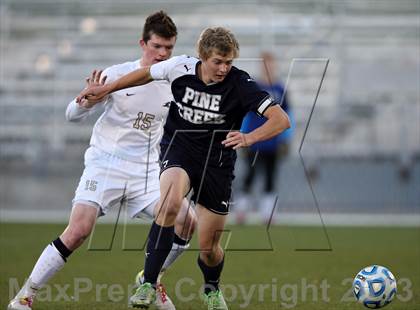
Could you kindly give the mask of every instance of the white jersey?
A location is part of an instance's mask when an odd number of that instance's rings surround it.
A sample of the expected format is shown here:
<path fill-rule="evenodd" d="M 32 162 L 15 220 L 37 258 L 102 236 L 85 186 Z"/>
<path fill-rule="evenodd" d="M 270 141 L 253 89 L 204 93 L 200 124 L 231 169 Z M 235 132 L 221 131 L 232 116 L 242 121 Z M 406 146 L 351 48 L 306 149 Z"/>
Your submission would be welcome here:
<path fill-rule="evenodd" d="M 104 102 L 97 104 L 91 109 L 82 108 L 73 100 L 68 106 L 66 112 L 66 119 L 75 122 L 85 119 L 91 113 L 104 106 L 105 110 L 94 125 L 90 145 L 110 154 L 115 155 L 127 160 L 142 163 L 158 162 L 159 150 L 159 143 L 162 136 L 163 126 L 166 119 L 170 102 L 174 99 L 171 93 L 170 84 L 166 81 L 154 81 L 145 85 L 124 89 L 110 94 Z M 140 68 L 140 61 L 138 60 L 108 67 L 101 75 L 107 77 L 106 83 L 112 82 L 126 74 Z"/>

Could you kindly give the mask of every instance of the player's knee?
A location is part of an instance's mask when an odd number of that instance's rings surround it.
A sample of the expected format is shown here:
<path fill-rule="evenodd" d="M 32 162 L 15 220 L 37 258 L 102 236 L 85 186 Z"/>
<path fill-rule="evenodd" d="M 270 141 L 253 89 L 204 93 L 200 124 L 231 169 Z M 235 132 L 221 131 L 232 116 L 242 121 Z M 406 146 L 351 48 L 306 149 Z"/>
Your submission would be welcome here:
<path fill-rule="evenodd" d="M 216 252 L 217 248 L 217 246 L 211 238 L 204 238 L 206 239 L 201 238 L 199 242 L 200 249 L 200 253 L 202 253 L 202 255 L 207 256 L 212 255 L 212 253 Z"/>

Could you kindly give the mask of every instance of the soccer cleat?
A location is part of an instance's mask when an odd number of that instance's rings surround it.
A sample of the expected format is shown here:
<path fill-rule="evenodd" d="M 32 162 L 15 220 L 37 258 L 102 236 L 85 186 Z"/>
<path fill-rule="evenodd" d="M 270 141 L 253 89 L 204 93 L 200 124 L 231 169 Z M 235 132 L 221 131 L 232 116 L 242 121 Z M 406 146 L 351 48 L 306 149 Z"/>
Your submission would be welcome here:
<path fill-rule="evenodd" d="M 156 290 L 156 298 L 155 305 L 158 310 L 176 310 L 175 306 L 172 301 L 167 294 L 165 289 L 163 285 L 162 284 L 158 284 Z"/>
<path fill-rule="evenodd" d="M 167 294 L 165 287 L 160 283 L 160 279 L 163 274 L 164 273 L 160 273 L 158 279 L 158 284 L 156 290 L 156 300 L 154 304 L 158 310 L 176 310 L 175 306 L 172 301 Z M 142 285 L 144 279 L 143 274 L 144 274 L 144 270 L 142 270 L 136 275 L 135 280 L 136 287 L 138 287 Z"/>
<path fill-rule="evenodd" d="M 31 310 L 32 308 L 33 301 L 37 292 L 39 288 L 39 287 L 34 284 L 31 280 L 32 279 L 28 279 L 18 293 L 10 302 L 7 308 L 7 310 Z"/>
<path fill-rule="evenodd" d="M 156 300 L 156 291 L 154 287 L 149 283 L 142 283 L 137 289 L 133 296 L 131 296 L 129 301 L 130 305 L 134 308 L 139 308 L 148 309 L 150 305 L 152 305 Z"/>
<path fill-rule="evenodd" d="M 210 310 L 228 310 L 228 308 L 221 291 L 217 290 L 218 291 L 213 291 L 209 293 L 204 295 L 204 300 L 208 307 L 207 309 Z"/>
<path fill-rule="evenodd" d="M 33 296 L 28 296 L 30 297 L 20 297 L 22 298 L 17 297 L 10 302 L 7 308 L 7 310 L 32 310 Z"/>

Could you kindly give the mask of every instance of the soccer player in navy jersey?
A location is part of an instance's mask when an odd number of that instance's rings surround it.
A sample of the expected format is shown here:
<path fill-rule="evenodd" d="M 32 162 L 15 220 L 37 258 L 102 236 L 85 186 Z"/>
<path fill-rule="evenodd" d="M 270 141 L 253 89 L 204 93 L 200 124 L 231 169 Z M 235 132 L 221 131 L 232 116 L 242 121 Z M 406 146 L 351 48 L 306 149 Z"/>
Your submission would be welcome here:
<path fill-rule="evenodd" d="M 222 294 L 218 288 L 225 255 L 219 243 L 228 213 L 236 154 L 236 149 L 249 146 L 272 137 L 290 127 L 288 116 L 268 93 L 262 90 L 248 74 L 232 65 L 233 60 L 239 56 L 239 45 L 232 32 L 222 27 L 204 29 L 197 44 L 199 58 L 184 56 L 178 56 L 151 66 L 134 71 L 109 84 L 87 88 L 79 94 L 77 101 L 86 98 L 97 100 L 117 90 L 145 84 L 155 80 L 166 80 L 170 82 L 174 99 L 164 129 L 164 135 L 161 142 L 161 173 L 160 180 L 161 198 L 158 204 L 158 213 L 150 230 L 147 248 L 143 283 L 131 298 L 132 306 L 146 308 L 153 303 L 156 295 L 156 283 L 159 272 L 170 250 L 174 237 L 174 223 L 184 198 L 192 189 L 198 217 L 198 237 L 200 250 L 198 264 L 204 276 L 205 288 L 205 299 L 209 310 L 219 310 L 228 309 Z M 263 125 L 246 134 L 239 132 L 243 117 L 250 110 L 268 119 Z"/>

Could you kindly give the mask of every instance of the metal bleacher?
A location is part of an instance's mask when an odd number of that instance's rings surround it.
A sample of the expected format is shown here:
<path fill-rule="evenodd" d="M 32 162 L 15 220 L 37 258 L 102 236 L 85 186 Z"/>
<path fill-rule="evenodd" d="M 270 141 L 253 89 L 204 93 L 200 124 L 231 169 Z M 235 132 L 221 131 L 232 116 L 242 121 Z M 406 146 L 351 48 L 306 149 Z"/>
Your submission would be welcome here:
<path fill-rule="evenodd" d="M 419 123 L 415 116 L 419 109 L 418 87 L 419 49 L 419 4 L 418 0 L 384 1 L 317 1 L 309 0 L 287 1 L 266 1 L 248 0 L 240 3 L 221 1 L 188 1 L 34 0 L 2 0 L 0 6 L 1 27 L 0 118 L 0 154 L 3 162 L 32 162 L 47 156 L 50 160 L 68 158 L 80 153 L 88 142 L 92 121 L 82 125 L 69 124 L 64 121 L 64 111 L 67 104 L 83 87 L 84 79 L 92 70 L 139 57 L 138 40 L 144 18 L 151 12 L 163 9 L 170 13 L 180 29 L 175 54 L 194 54 L 195 42 L 201 30 L 207 26 L 222 25 L 231 28 L 237 36 L 241 45 L 241 59 L 237 63 L 256 74 L 259 52 L 263 49 L 275 52 L 280 62 L 282 79 L 289 77 L 288 86 L 295 113 L 297 131 L 295 149 L 299 146 L 300 141 L 322 72 L 323 64 L 315 61 L 302 63 L 297 62 L 290 73 L 290 65 L 295 58 L 329 59 L 329 66 L 313 117 L 308 137 L 308 149 L 311 141 L 328 156 L 374 155 L 378 153 L 400 157 L 402 143 L 405 156 L 413 157 L 419 154 Z M 396 118 L 394 113 L 403 107 L 403 118 Z"/>

